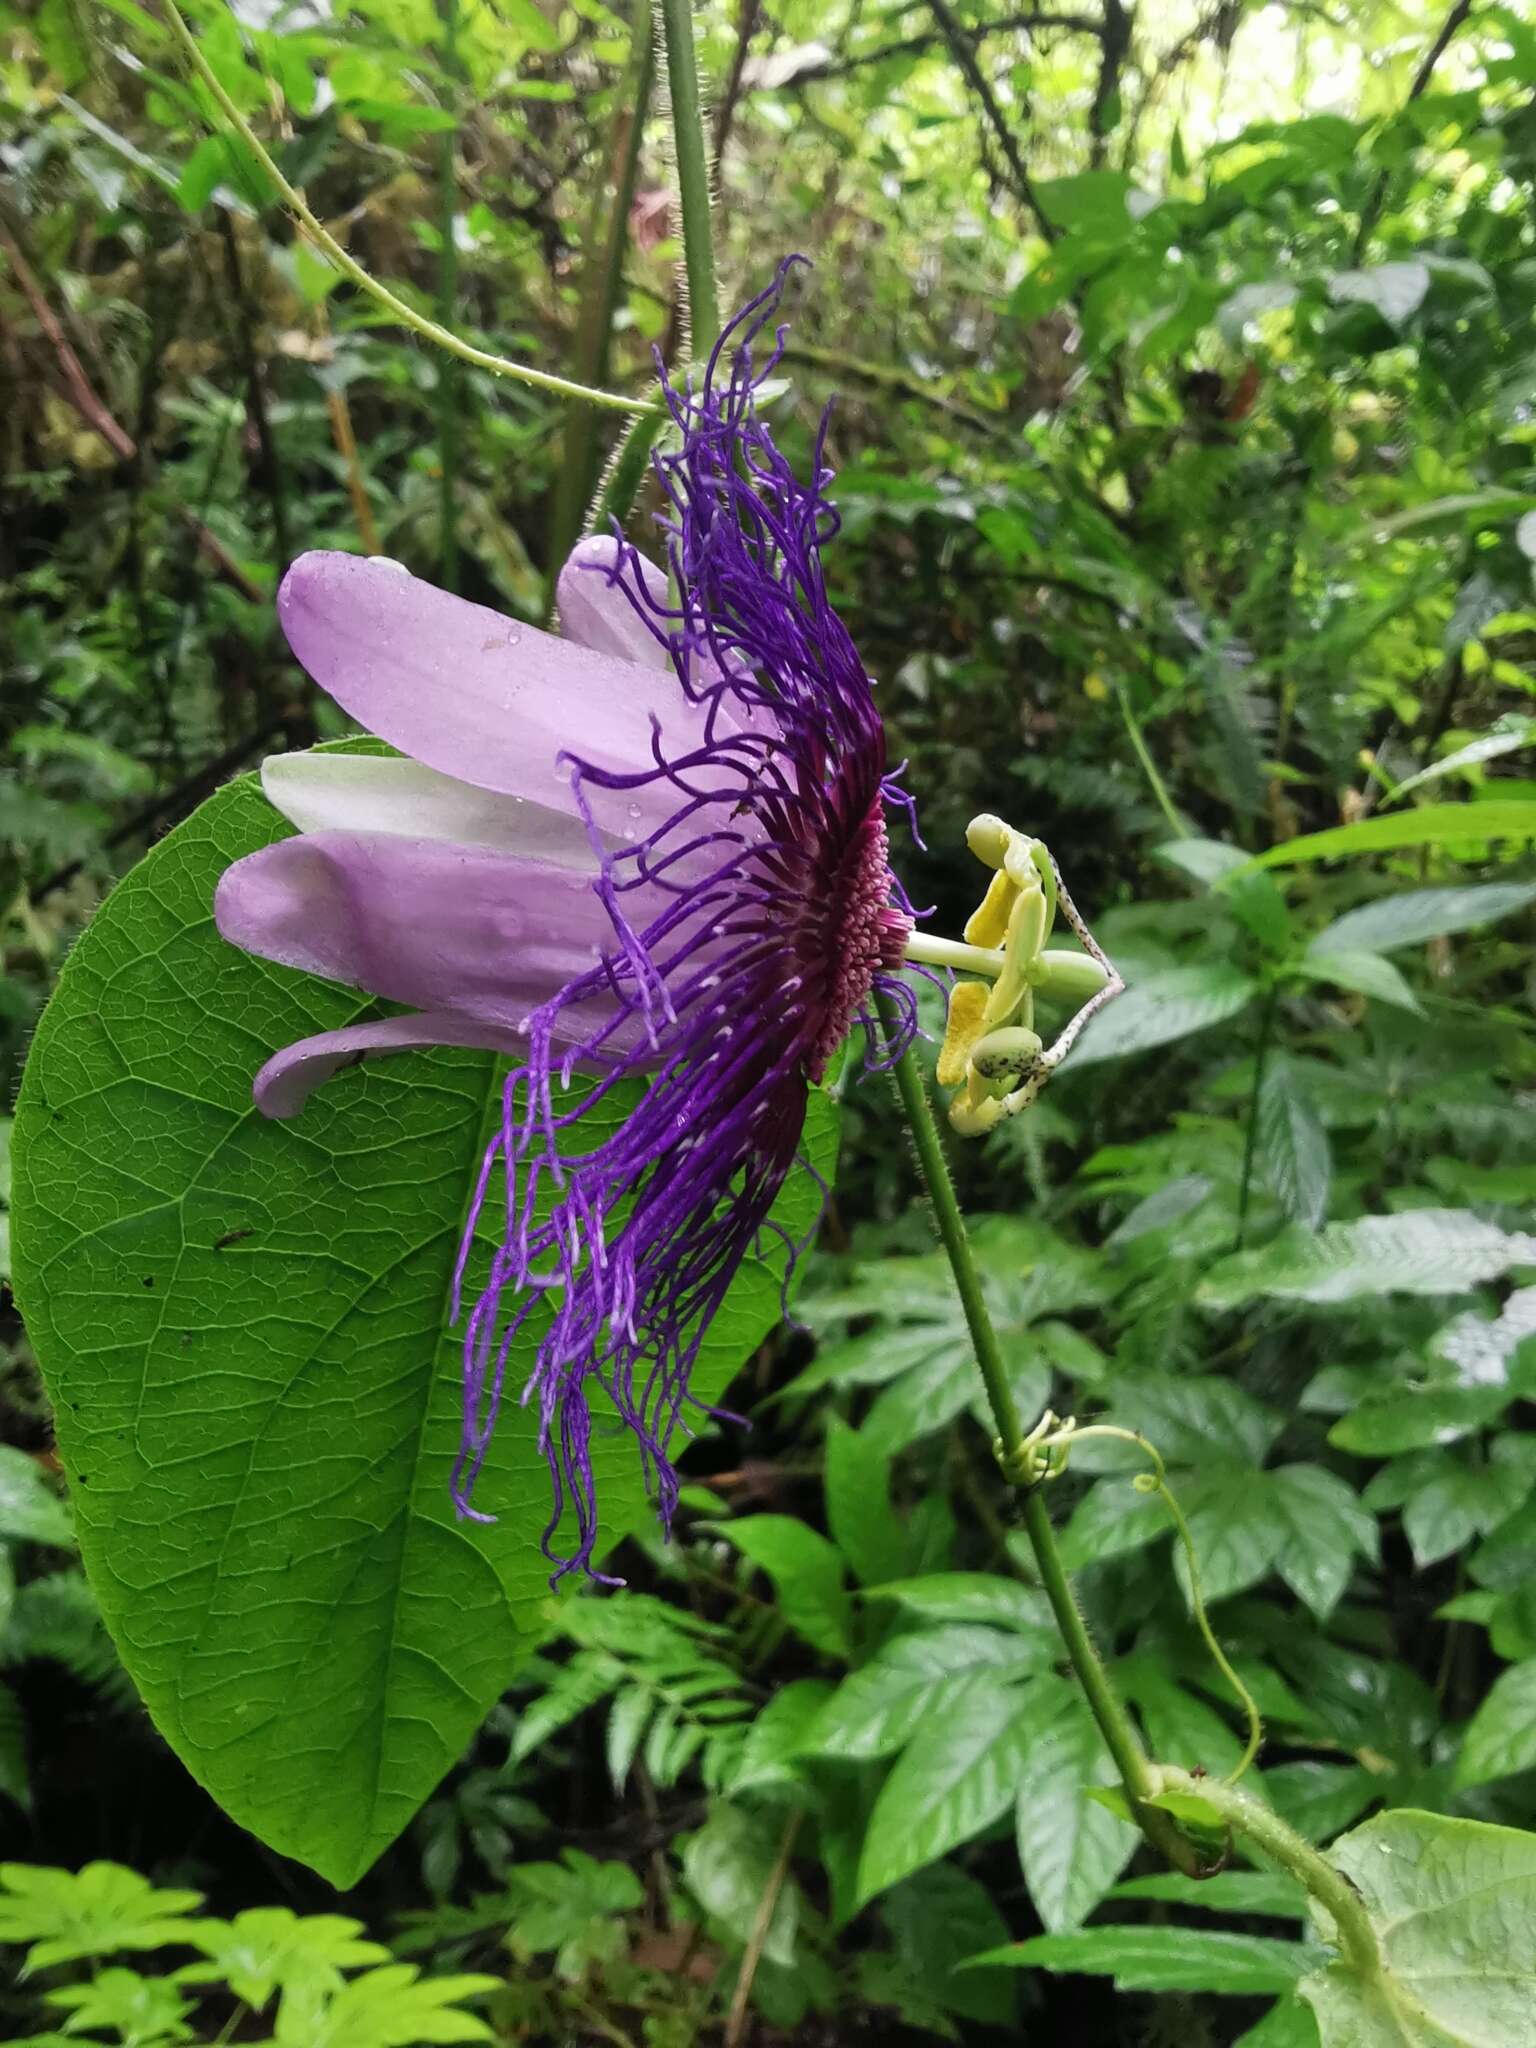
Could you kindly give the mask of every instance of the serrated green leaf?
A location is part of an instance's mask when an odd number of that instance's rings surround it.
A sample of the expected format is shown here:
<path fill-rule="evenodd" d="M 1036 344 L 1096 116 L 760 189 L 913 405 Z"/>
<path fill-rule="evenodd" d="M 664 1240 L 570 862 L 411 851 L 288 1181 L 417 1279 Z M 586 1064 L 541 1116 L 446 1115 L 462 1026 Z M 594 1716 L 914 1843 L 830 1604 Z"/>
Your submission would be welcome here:
<path fill-rule="evenodd" d="M 683 1877 L 696 1900 L 729 1937 L 745 1945 L 779 1859 L 786 1822 L 782 1815 L 755 1815 L 735 1805 L 715 1804 L 705 1824 L 688 1838 L 682 1852 Z M 790 1969 L 796 1963 L 796 1937 L 802 1906 L 800 1890 L 794 1879 L 782 1874 L 762 1951 L 772 1961 Z"/>
<path fill-rule="evenodd" d="M 1237 1017 L 1257 993 L 1257 983 L 1229 963 L 1217 961 L 1165 970 L 1134 984 L 1089 1023 L 1067 1063 L 1072 1070 L 1106 1059 L 1125 1057 L 1171 1043 Z"/>
<path fill-rule="evenodd" d="M 1292 1221 L 1316 1229 L 1327 1212 L 1332 1169 L 1328 1135 L 1297 1068 L 1281 1057 L 1267 1063 L 1256 1104 L 1258 1154 L 1262 1169 L 1285 1215 Z"/>
<path fill-rule="evenodd" d="M 356 994 L 249 958 L 219 940 L 210 917 L 213 886 L 226 864 L 286 830 L 248 777 L 225 787 L 119 884 L 73 952 L 37 1034 L 18 1107 L 15 1214 L 19 1291 L 54 1403 L 84 1561 L 124 1661 L 171 1746 L 241 1824 L 340 1883 L 351 1883 L 403 1826 L 461 1750 L 545 1623 L 548 1568 L 538 1549 L 549 1498 L 533 1413 L 508 1400 L 489 1455 L 482 1496 L 500 1515 L 491 1527 L 457 1520 L 447 1490 L 459 1432 L 457 1336 L 447 1325 L 452 1268 L 466 1202 L 501 1087 L 490 1055 L 450 1051 L 371 1063 L 331 1084 L 294 1124 L 268 1124 L 251 1106 L 251 1073 L 272 1049 L 360 1014 Z M 707 1339 L 694 1385 L 708 1399 L 778 1317 L 781 1251 L 749 1266 Z M 602 1517 L 612 1536 L 648 1512 L 632 1447 L 598 1417 L 593 1439 Z M 809 1187 L 787 1234 L 802 1237 L 820 1196 Z"/>
<path fill-rule="evenodd" d="M 1429 1445 L 1447 1445 L 1480 1429 L 1498 1416 L 1514 1396 L 1505 1388 L 1410 1386 L 1388 1398 L 1365 1401 L 1330 1427 L 1327 1438 L 1334 1447 L 1365 1456 L 1393 1456 Z"/>
<path fill-rule="evenodd" d="M 1310 1842 L 1326 1842 L 1345 1828 L 1379 1795 L 1372 1774 L 1359 1765 L 1340 1765 L 1317 1762 L 1299 1762 L 1265 1768 L 1262 1775 L 1264 1793 L 1278 1814 Z"/>
<path fill-rule="evenodd" d="M 1054 1931 L 1078 1927 L 1113 1884 L 1134 1852 L 1138 1837 L 1135 1828 L 1088 1797 L 1090 1790 L 1115 1784 L 1115 1773 L 1085 1702 L 1070 1683 L 1048 1676 L 1031 1686 L 1020 1724 L 1025 1734 L 1025 1761 L 1017 1782 L 1016 1835 L 1021 1867 L 1033 1901 L 1044 1925 Z"/>
<path fill-rule="evenodd" d="M 1204 1475 L 1188 1486 L 1181 1482 L 1177 1490 L 1185 1512 L 1206 1603 L 1213 1604 L 1263 1581 L 1287 1545 L 1288 1531 L 1271 1504 L 1271 1475 L 1231 1467 Z M 1181 1544 L 1175 1551 L 1175 1570 L 1187 1601 L 1192 1602 L 1187 1559 Z"/>
<path fill-rule="evenodd" d="M 1040 1651 L 1031 1637 L 984 1627 L 961 1625 L 894 1637 L 865 1665 L 845 1679 L 806 1729 L 803 1753 L 851 1759 L 878 1758 L 898 1751 L 927 1721 L 942 1718 L 967 1693 L 973 1681 L 1026 1677 L 1040 1670 Z"/>
<path fill-rule="evenodd" d="M 959 1968 L 981 1943 L 1006 1941 L 1008 1928 L 984 1884 L 952 1863 L 939 1863 L 915 1874 L 882 1900 L 881 1911 L 899 1955 L 911 1966 L 923 1987 L 938 2005 L 965 2018 L 1002 2027 L 1013 2021 L 1017 2006 L 1017 1985 L 1006 1973 Z"/>
<path fill-rule="evenodd" d="M 811 1733 L 835 1690 L 830 1681 L 815 1678 L 794 1680 L 779 1689 L 753 1717 L 726 1786 L 733 1795 L 767 1786 L 795 1783 L 799 1776 L 795 1760 L 806 1752 Z"/>
<path fill-rule="evenodd" d="M 1422 1006 L 1398 968 L 1378 953 L 1362 949 L 1351 951 L 1325 951 L 1315 948 L 1291 964 L 1296 972 L 1309 979 L 1333 984 L 1418 1015 L 1422 1014 Z"/>
<path fill-rule="evenodd" d="M 828 1421 L 825 1458 L 825 1484 L 828 1524 L 833 1537 L 860 1582 L 867 1587 L 900 1577 L 909 1565 L 909 1546 L 906 1532 L 890 1501 L 890 1456 L 835 1415 Z"/>
<path fill-rule="evenodd" d="M 1536 903 L 1536 883 L 1497 883 L 1421 890 L 1384 897 L 1345 914 L 1317 935 L 1309 949 L 1313 956 L 1356 951 L 1381 952 L 1492 923 Z"/>
<path fill-rule="evenodd" d="M 791 1516 L 763 1514 L 718 1524 L 719 1533 L 772 1579 L 778 1596 L 777 1606 L 785 1621 L 815 1648 L 846 1658 L 851 1644 L 852 1607 L 844 1579 L 844 1561 L 836 1546 L 814 1529 Z"/>
<path fill-rule="evenodd" d="M 1536 1657 L 1514 1665 L 1501 1673 L 1467 1728 L 1457 1768 L 1457 1782 L 1463 1785 L 1477 1785 L 1536 1766 Z"/>
<path fill-rule="evenodd" d="M 1026 1766 L 1029 1728 L 1018 1691 L 994 1677 L 978 1674 L 940 1715 L 926 1718 L 886 1779 L 871 1814 L 858 1868 L 858 1894 L 863 1903 L 976 1835 L 1008 1809 Z"/>
<path fill-rule="evenodd" d="M 869 1589 L 867 1598 L 894 1601 L 909 1612 L 931 1620 L 988 1623 L 1015 1629 L 1038 1638 L 1049 1648 L 1054 1642 L 1049 1604 L 1041 1592 L 996 1574 L 949 1572 L 891 1582 Z"/>
<path fill-rule="evenodd" d="M 1196 1298 L 1209 1308 L 1229 1308 L 1262 1295 L 1319 1302 L 1345 1301 L 1365 1295 L 1397 1292 L 1440 1295 L 1463 1293 L 1520 1265 L 1536 1263 L 1536 1236 L 1506 1232 L 1467 1211 L 1425 1208 L 1330 1225 L 1316 1234 L 1290 1228 L 1262 1249 L 1236 1253 L 1214 1266 L 1197 1288 Z"/>
<path fill-rule="evenodd" d="M 1071 1932 L 1051 1933 L 972 1957 L 970 1966 L 1000 1965 L 1109 1976 L 1122 1992 L 1203 1992 L 1239 1996 L 1285 1993 L 1295 1986 L 1317 1962 L 1317 1950 L 1271 1937 L 1175 1927 L 1098 1927 Z"/>
<path fill-rule="evenodd" d="M 1116 1884 L 1107 1896 L 1118 1899 L 1145 1899 L 1221 1912 L 1302 1920 L 1307 1916 L 1307 1894 L 1297 1881 L 1283 1874 L 1258 1871 L 1228 1870 L 1198 1880 L 1170 1870 Z"/>
<path fill-rule="evenodd" d="M 1320 1620 L 1331 1614 L 1352 1578 L 1356 1559 L 1373 1562 L 1379 1549 L 1376 1521 L 1345 1480 L 1319 1465 L 1293 1464 L 1269 1473 L 1268 1503 L 1287 1533 L 1275 1563 L 1282 1577 Z"/>
<path fill-rule="evenodd" d="M 1424 845 L 1470 846 L 1509 840 L 1522 844 L 1536 838 L 1536 806 L 1519 800 L 1494 799 L 1457 804 L 1427 805 L 1402 814 L 1384 814 L 1286 841 L 1253 858 L 1254 867 L 1269 868 Z"/>

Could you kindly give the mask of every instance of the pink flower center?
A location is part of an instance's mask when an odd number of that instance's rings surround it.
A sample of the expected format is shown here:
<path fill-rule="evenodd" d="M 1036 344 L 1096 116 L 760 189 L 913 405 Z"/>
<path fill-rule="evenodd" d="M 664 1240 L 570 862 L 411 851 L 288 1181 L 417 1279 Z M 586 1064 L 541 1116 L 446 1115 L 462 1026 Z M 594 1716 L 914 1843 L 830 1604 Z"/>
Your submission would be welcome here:
<path fill-rule="evenodd" d="M 898 968 L 913 921 L 892 901 L 887 832 L 882 804 L 878 799 L 851 837 L 828 880 L 827 898 L 809 921 L 817 956 L 814 972 L 821 998 L 813 1013 L 816 1032 L 806 1061 L 810 1080 L 819 1082 L 869 996 L 877 972 Z"/>

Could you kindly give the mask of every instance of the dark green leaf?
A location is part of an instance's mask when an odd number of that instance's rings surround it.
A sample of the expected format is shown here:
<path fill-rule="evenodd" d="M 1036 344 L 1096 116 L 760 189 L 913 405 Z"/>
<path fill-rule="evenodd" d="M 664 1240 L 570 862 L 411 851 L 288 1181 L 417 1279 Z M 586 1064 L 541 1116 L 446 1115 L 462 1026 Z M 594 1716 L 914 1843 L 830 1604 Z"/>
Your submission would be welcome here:
<path fill-rule="evenodd" d="M 887 1455 L 834 1415 L 827 1425 L 825 1479 L 828 1521 L 832 1536 L 862 1584 L 869 1586 L 900 1577 L 909 1564 L 910 1551 L 906 1532 L 892 1506 L 890 1496 L 890 1461 Z"/>
<path fill-rule="evenodd" d="M 1285 1215 L 1294 1222 L 1316 1229 L 1326 1215 L 1331 1178 L 1331 1157 L 1326 1131 L 1308 1093 L 1299 1069 L 1280 1057 L 1267 1063 L 1256 1106 L 1259 1155 L 1266 1176 Z"/>
<path fill-rule="evenodd" d="M 1001 1964 L 1110 1976 L 1121 1991 L 1197 1992 L 1250 1996 L 1288 1992 L 1317 1963 L 1318 1951 L 1271 1937 L 1171 1927 L 1100 1927 L 1072 1932 L 1054 1933 L 972 1957 L 972 1966 Z"/>
<path fill-rule="evenodd" d="M 500 1515 L 490 1527 L 458 1520 L 447 1487 L 459 1435 L 458 1336 L 449 1326 L 450 1283 L 466 1200 L 501 1090 L 491 1057 L 456 1050 L 371 1063 L 331 1084 L 294 1124 L 266 1123 L 251 1106 L 251 1074 L 272 1049 L 360 1014 L 356 994 L 245 957 L 215 934 L 212 889 L 225 864 L 274 838 L 281 826 L 249 778 L 224 788 L 115 889 L 75 950 L 37 1035 L 18 1111 L 15 1216 L 19 1289 L 55 1405 L 83 1556 L 125 1662 L 172 1747 L 241 1823 L 340 1883 L 352 1882 L 407 1821 L 465 1744 L 546 1622 L 548 1565 L 538 1550 L 549 1490 L 533 1412 L 507 1401 L 483 1477 L 483 1497 Z M 701 1390 L 712 1394 L 780 1314 L 772 1263 L 751 1269 L 709 1337 Z M 602 1516 L 612 1535 L 646 1514 L 633 1448 L 599 1421 L 594 1444 Z M 811 1190 L 789 1234 L 802 1235 L 817 1199 Z"/>
<path fill-rule="evenodd" d="M 1071 1682 L 1043 1677 L 1030 1688 L 1020 1724 L 1025 1734 L 1025 1757 L 1017 1783 L 1016 1826 L 1020 1862 L 1036 1909 L 1047 1929 L 1062 1930 L 1079 1926 L 1119 1876 L 1136 1847 L 1136 1830 L 1086 1796 L 1091 1788 L 1118 1782 L 1086 1703 Z"/>
<path fill-rule="evenodd" d="M 943 1712 L 926 1718 L 892 1770 L 875 1802 L 859 1863 L 859 1895 L 864 1902 L 979 1833 L 1009 1807 L 1028 1764 L 1030 1726 L 1016 1689 L 979 1674 Z"/>
<path fill-rule="evenodd" d="M 1169 969 L 1134 984 L 1091 1021 L 1069 1059 L 1073 1069 L 1102 1060 L 1124 1057 L 1167 1044 L 1232 1019 L 1245 1009 L 1257 991 L 1257 985 L 1240 970 L 1222 961 Z"/>

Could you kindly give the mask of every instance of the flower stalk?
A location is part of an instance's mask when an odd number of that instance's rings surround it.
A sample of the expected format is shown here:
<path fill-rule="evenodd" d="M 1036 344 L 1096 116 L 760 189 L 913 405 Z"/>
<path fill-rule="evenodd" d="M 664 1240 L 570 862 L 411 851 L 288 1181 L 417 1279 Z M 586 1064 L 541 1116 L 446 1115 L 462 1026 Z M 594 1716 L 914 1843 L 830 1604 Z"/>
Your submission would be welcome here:
<path fill-rule="evenodd" d="M 1019 1487 L 1023 1525 L 1064 1646 L 1119 1775 L 1130 1807 L 1146 1838 L 1178 1868 L 1193 1875 L 1203 1867 L 1199 1849 L 1185 1837 L 1171 1817 L 1147 1803 L 1158 1791 L 1158 1772 L 1146 1754 L 1094 1646 L 1068 1579 L 1039 1484 Z M 999 1462 L 1007 1474 L 1026 1453 L 1025 1435 L 921 1072 L 909 1047 L 895 1062 L 892 1073 L 933 1209 L 939 1235 L 950 1265 L 998 1435 Z M 883 1027 L 893 1033 L 900 1019 L 883 993 L 876 998 Z"/>

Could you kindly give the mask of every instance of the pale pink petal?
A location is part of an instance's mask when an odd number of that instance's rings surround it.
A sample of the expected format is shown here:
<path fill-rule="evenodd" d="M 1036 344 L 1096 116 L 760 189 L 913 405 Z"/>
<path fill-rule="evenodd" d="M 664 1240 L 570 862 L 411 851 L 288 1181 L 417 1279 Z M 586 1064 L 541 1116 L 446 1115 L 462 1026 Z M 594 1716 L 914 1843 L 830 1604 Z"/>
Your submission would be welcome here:
<path fill-rule="evenodd" d="M 620 586 L 609 579 L 620 558 L 620 546 L 614 535 L 591 535 L 579 541 L 561 570 L 556 587 L 561 636 L 587 648 L 659 671 L 671 669 L 670 654 L 647 627 Z M 640 579 L 653 603 L 663 607 L 668 599 L 666 574 L 643 557 L 637 557 Z"/>
<path fill-rule="evenodd" d="M 319 833 L 283 840 L 235 863 L 220 879 L 214 904 L 218 926 L 226 940 L 263 958 L 419 1008 L 477 1018 L 504 1032 L 521 1030 L 530 1014 L 566 985 L 592 969 L 614 937 L 611 924 L 589 883 L 568 869 L 476 848 L 382 834 Z"/>
<path fill-rule="evenodd" d="M 525 855 L 596 874 L 597 862 L 587 830 L 579 817 L 478 788 L 404 757 L 357 754 L 320 748 L 266 758 L 260 769 L 264 794 L 279 812 L 302 831 L 363 831 L 444 840 Z"/>
<path fill-rule="evenodd" d="M 571 768 L 557 759 L 567 747 L 601 768 L 622 773 L 642 771 L 654 762 L 652 715 L 661 719 L 668 751 L 688 753 L 703 736 L 703 716 L 671 674 L 591 652 L 432 587 L 392 564 L 338 553 L 310 553 L 292 565 L 278 594 L 279 616 L 290 645 L 312 678 L 361 725 L 420 762 L 469 784 L 572 812 Z M 588 786 L 593 817 L 601 828 L 630 841 L 662 822 L 675 805 L 675 791 L 655 782 L 646 792 L 611 792 Z"/>
<path fill-rule="evenodd" d="M 253 1086 L 254 1101 L 263 1115 L 275 1119 L 290 1118 L 301 1110 L 314 1090 L 342 1069 L 370 1055 L 447 1046 L 465 1046 L 515 1054 L 520 1048 L 516 1037 L 451 1013 L 421 1013 L 369 1022 L 328 1032 L 294 1043 L 271 1057 L 257 1074 Z"/>

